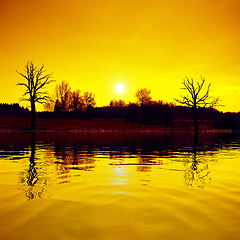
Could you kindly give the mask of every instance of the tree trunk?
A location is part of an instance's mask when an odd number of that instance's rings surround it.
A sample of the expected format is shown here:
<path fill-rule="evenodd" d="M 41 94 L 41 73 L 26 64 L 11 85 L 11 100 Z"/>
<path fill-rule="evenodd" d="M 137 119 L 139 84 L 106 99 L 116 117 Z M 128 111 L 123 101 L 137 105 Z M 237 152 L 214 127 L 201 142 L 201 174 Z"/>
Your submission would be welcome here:
<path fill-rule="evenodd" d="M 35 132 L 32 132 L 31 135 L 31 152 L 30 163 L 33 164 L 34 164 L 35 160 L 34 162 L 35 158 L 35 154 L 36 146 L 35 136 Z"/>
<path fill-rule="evenodd" d="M 36 126 L 35 122 L 36 120 L 35 104 L 35 101 L 33 100 L 31 100 L 31 130 L 35 130 Z"/>
<path fill-rule="evenodd" d="M 198 119 L 197 108 L 195 105 L 193 109 L 194 115 L 194 131 L 197 132 L 198 130 Z"/>
<path fill-rule="evenodd" d="M 140 121 L 142 123 L 144 123 L 144 106 L 145 108 L 143 101 L 141 104 L 141 108 Z"/>
<path fill-rule="evenodd" d="M 194 132 L 194 140 L 193 151 L 194 155 L 196 155 L 198 143 L 198 132 Z"/>
<path fill-rule="evenodd" d="M 35 132 L 32 132 L 31 135 L 31 152 L 29 168 L 27 178 L 27 182 L 29 186 L 34 186 L 36 183 L 38 179 L 38 176 L 37 171 L 35 165 L 36 164 L 35 159 L 35 151 L 36 147 L 35 140 Z"/>

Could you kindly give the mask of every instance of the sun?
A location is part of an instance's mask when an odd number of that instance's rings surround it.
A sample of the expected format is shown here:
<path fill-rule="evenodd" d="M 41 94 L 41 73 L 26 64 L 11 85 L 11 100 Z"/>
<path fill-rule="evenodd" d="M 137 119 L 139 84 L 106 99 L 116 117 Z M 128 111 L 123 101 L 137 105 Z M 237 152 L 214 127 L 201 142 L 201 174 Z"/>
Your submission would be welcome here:
<path fill-rule="evenodd" d="M 117 93 L 123 93 L 125 89 L 124 85 L 120 84 L 116 85 L 115 89 Z"/>

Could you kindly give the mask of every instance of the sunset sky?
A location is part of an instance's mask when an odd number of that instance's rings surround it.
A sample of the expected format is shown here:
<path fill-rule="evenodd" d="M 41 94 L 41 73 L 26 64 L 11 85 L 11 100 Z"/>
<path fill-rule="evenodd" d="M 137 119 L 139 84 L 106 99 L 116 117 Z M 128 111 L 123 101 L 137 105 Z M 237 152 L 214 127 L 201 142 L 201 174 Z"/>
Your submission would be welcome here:
<path fill-rule="evenodd" d="M 225 107 L 217 107 L 222 111 L 240 111 L 240 0 L 118 0 L 21 0 L 0 0 L 0 20 L 1 34 L 0 43 L 1 63 L 0 67 L 1 75 L 0 102 L 14 103 L 19 101 L 24 88 L 16 85 L 17 82 L 24 80 L 15 71 L 23 71 L 26 61 L 31 60 L 40 67 L 43 63 L 49 72 L 53 72 L 53 76 L 56 82 L 49 85 L 48 89 L 51 94 L 56 84 L 63 80 L 67 81 L 73 90 L 79 89 L 83 92 L 87 91 L 92 92 L 96 95 L 97 106 L 109 105 L 110 100 L 114 99 L 134 102 L 137 89 L 145 87 L 152 90 L 153 100 L 162 100 L 168 102 L 174 102 L 173 98 L 177 98 L 185 92 L 181 89 L 184 76 L 200 81 L 200 75 L 206 78 L 206 82 L 212 84 L 211 95 L 220 97 Z M 122 94 L 115 92 L 115 86 L 120 83 L 125 86 L 125 90 Z M 42 110 L 42 106 L 37 105 L 37 110 Z"/>

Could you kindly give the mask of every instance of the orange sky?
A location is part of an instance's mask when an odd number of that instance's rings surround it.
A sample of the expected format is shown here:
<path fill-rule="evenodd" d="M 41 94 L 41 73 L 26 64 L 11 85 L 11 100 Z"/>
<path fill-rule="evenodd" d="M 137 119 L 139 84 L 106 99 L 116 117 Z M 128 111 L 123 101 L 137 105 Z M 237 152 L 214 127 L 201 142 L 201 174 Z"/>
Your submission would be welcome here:
<path fill-rule="evenodd" d="M 52 73 L 58 84 L 63 80 L 68 81 L 73 91 L 78 89 L 95 93 L 97 106 L 108 105 L 111 99 L 122 99 L 127 102 L 136 100 L 134 96 L 139 87 L 145 87 L 152 90 L 153 100 L 161 100 L 173 102 L 173 98 L 177 98 L 184 93 L 180 89 L 182 80 L 185 76 L 199 80 L 201 75 L 206 78 L 207 83 L 212 83 L 211 95 L 220 97 L 225 107 L 217 107 L 223 111 L 240 111 L 240 0 L 147 0 L 67 0 L 0 0 L 0 24 L 1 34 L 0 43 L 1 63 L 0 67 L 1 77 L 0 102 L 18 102 L 24 87 L 15 86 L 17 82 L 23 80 L 15 71 L 23 71 L 24 66 L 28 60 L 32 60 L 39 66 L 44 63 L 48 71 Z M 122 94 L 116 93 L 114 89 L 117 82 L 125 85 L 126 91 Z M 55 82 L 47 88 L 51 93 L 54 89 Z M 37 110 L 42 110 L 41 106 L 37 106 Z"/>

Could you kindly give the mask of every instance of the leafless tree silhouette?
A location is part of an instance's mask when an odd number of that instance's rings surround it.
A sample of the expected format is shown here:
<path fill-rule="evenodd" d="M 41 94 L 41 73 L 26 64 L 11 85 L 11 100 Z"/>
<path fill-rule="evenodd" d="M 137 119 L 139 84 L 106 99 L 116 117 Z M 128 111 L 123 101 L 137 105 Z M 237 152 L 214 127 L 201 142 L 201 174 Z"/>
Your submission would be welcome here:
<path fill-rule="evenodd" d="M 146 88 L 141 88 L 143 89 L 138 89 L 136 94 L 135 95 L 137 99 L 137 103 L 142 107 L 146 105 L 151 101 L 152 97 L 150 96 L 151 92 L 151 90 L 147 90 Z"/>
<path fill-rule="evenodd" d="M 95 98 L 95 94 L 94 94 L 90 92 L 84 92 L 83 96 L 83 100 L 84 106 L 87 110 L 89 107 L 94 107 L 96 105 Z"/>
<path fill-rule="evenodd" d="M 83 104 L 84 108 L 86 111 L 86 115 L 87 119 L 89 119 L 91 114 L 92 114 L 93 108 L 96 104 L 95 98 L 95 94 L 94 94 L 91 92 L 84 92 L 83 95 Z"/>
<path fill-rule="evenodd" d="M 125 107 L 126 105 L 124 101 L 120 99 L 121 100 L 116 101 L 118 100 L 111 100 L 109 106 L 112 107 Z"/>
<path fill-rule="evenodd" d="M 71 88 L 68 82 L 62 81 L 60 84 L 56 84 L 55 91 L 55 95 L 56 101 L 58 104 L 62 112 L 66 112 L 68 110 L 70 103 L 71 92 Z"/>
<path fill-rule="evenodd" d="M 210 88 L 211 84 L 208 85 L 206 90 L 204 94 L 200 95 L 200 93 L 203 89 L 204 84 L 206 79 L 201 77 L 201 82 L 194 83 L 194 80 L 186 77 L 186 79 L 184 79 L 182 83 L 185 86 L 181 89 L 187 90 L 190 95 L 181 96 L 181 99 L 174 99 L 174 100 L 183 105 L 192 108 L 193 112 L 194 126 L 194 131 L 198 131 L 199 117 L 199 112 L 201 108 L 212 108 L 216 106 L 219 106 L 218 101 L 219 103 L 219 98 L 214 98 L 210 96 L 209 95 Z"/>
<path fill-rule="evenodd" d="M 77 111 L 82 109 L 83 105 L 83 98 L 80 94 L 80 90 L 76 90 L 76 91 L 71 92 L 70 99 L 70 108 L 72 111 L 77 112 Z"/>
<path fill-rule="evenodd" d="M 49 97 L 48 101 L 43 105 L 45 111 L 52 112 L 54 111 L 55 102 L 54 98 L 55 99 L 54 95 L 52 93 Z"/>
<path fill-rule="evenodd" d="M 52 75 L 52 73 L 48 74 L 46 74 L 46 70 L 44 70 L 44 65 L 41 66 L 43 67 L 38 68 L 32 61 L 28 61 L 25 67 L 25 72 L 23 73 L 17 71 L 18 74 L 25 78 L 26 82 L 18 82 L 17 85 L 22 86 L 26 88 L 22 98 L 19 100 L 29 101 L 31 105 L 31 130 L 35 130 L 36 126 L 35 121 L 36 123 L 36 105 L 35 107 L 36 102 L 43 104 L 44 103 L 49 99 L 48 94 L 48 92 L 44 90 L 45 86 L 56 80 L 51 79 Z"/>

